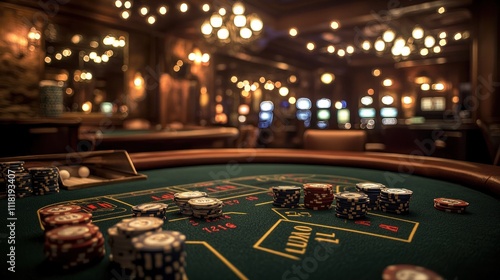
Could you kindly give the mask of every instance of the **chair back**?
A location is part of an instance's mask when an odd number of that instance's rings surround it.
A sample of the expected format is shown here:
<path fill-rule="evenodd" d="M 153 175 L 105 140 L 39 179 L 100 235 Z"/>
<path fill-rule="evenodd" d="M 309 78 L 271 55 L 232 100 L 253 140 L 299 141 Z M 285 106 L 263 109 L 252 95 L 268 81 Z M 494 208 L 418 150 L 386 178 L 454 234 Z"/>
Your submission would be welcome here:
<path fill-rule="evenodd" d="M 365 151 L 365 146 L 367 139 L 366 132 L 362 130 L 317 130 L 309 129 L 304 132 L 303 140 L 305 149 L 314 150 L 346 151 Z"/>

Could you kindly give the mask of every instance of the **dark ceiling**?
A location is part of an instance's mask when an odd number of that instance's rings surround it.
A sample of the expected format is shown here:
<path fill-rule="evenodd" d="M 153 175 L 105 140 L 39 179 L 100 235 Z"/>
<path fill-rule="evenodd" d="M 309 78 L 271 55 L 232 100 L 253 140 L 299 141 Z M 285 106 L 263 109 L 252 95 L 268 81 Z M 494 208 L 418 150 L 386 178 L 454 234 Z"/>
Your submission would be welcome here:
<path fill-rule="evenodd" d="M 408 0 L 367 0 L 359 1 L 337 0 L 243 0 L 249 12 L 256 12 L 264 21 L 264 30 L 262 36 L 251 44 L 239 48 L 237 53 L 231 48 L 213 48 L 216 52 L 238 57 L 245 60 L 273 65 L 280 68 L 295 67 L 305 69 L 330 68 L 339 68 L 347 66 L 365 66 L 397 63 L 401 65 L 427 62 L 440 58 L 450 61 L 469 59 L 471 40 L 454 40 L 452 35 L 458 32 L 472 32 L 472 0 L 444 0 L 430 1 Z M 158 19 L 154 25 L 147 24 L 144 18 L 134 10 L 132 15 L 127 21 L 120 18 L 120 10 L 114 6 L 115 0 L 62 0 L 49 2 L 57 4 L 45 7 L 56 14 L 99 22 L 115 28 L 133 30 L 160 36 L 172 34 L 201 42 L 205 42 L 200 30 L 201 23 L 211 15 L 200 10 L 203 3 L 207 3 L 217 7 L 224 6 L 229 7 L 235 1 L 219 0 L 212 1 L 198 0 L 185 0 L 191 7 L 187 13 L 181 13 L 175 8 L 181 1 L 162 1 L 170 8 L 167 15 Z M 416 49 L 409 57 L 394 57 L 389 50 L 379 54 L 372 49 L 364 52 L 359 45 L 366 39 L 373 43 L 389 27 L 406 39 L 411 37 L 411 31 L 417 23 L 423 28 L 426 34 L 431 34 L 436 38 L 444 30 L 448 34 L 446 45 L 442 46 L 440 53 L 431 53 L 423 58 Z M 325 50 L 330 45 L 344 49 L 349 45 L 354 46 L 355 52 L 340 58 L 337 53 L 330 53 Z M 3 0 L 43 10 L 42 1 L 14 0 Z M 288 30 L 292 27 L 298 28 L 299 34 L 295 37 L 288 36 Z M 340 28 L 334 31 L 330 26 L 332 19 L 340 22 Z M 317 46 L 312 52 L 305 47 L 308 42 L 314 42 Z M 138 7 L 143 3 L 152 3 L 145 0 L 134 0 L 134 7 Z M 438 7 L 445 7 L 446 11 L 442 14 L 438 13 Z M 157 3 L 163 2 L 158 0 L 152 2 Z M 420 43 L 414 42 L 415 46 Z"/>

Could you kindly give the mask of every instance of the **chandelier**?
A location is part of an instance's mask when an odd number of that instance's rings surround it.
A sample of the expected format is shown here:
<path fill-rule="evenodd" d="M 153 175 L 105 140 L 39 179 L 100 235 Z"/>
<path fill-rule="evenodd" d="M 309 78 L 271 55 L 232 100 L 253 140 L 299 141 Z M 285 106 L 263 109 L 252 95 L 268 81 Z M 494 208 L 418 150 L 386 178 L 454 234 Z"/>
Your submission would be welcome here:
<path fill-rule="evenodd" d="M 168 1 L 158 1 L 136 0 L 134 4 L 134 0 L 115 0 L 114 3 L 115 7 L 121 10 L 120 13 L 120 17 L 126 20 L 132 16 L 134 7 L 139 15 L 145 19 L 145 21 L 151 25 L 155 24 L 161 17 L 166 17 L 167 13 L 170 13 L 170 11 L 175 9 L 182 13 L 187 13 L 190 8 L 187 2 L 183 1 L 180 3 L 175 4 L 175 3 L 162 3 Z"/>
<path fill-rule="evenodd" d="M 245 15 L 245 7 L 243 3 L 239 1 L 237 1 L 232 5 L 230 13 L 223 7 L 220 8 L 210 16 L 210 18 L 205 20 L 201 26 L 201 32 L 209 42 L 224 45 L 231 44 L 239 44 L 241 45 L 250 43 L 259 37 L 263 29 L 263 23 L 257 14 L 253 13 L 249 15 Z"/>

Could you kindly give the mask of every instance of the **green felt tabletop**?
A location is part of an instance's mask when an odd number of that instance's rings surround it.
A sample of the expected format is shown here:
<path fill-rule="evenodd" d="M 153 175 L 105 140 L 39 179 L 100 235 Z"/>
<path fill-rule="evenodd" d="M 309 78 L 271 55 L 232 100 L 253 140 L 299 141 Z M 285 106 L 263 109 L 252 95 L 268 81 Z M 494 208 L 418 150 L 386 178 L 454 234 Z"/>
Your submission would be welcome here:
<path fill-rule="evenodd" d="M 37 213 L 40 208 L 53 204 L 66 203 L 76 204 L 92 209 L 93 220 L 107 238 L 106 229 L 132 214 L 131 206 L 146 202 L 161 201 L 169 204 L 166 222 L 162 228 L 183 232 L 187 237 L 187 277 L 191 279 L 381 279 L 384 268 L 392 264 L 413 264 L 428 268 L 448 279 L 493 279 L 500 263 L 500 205 L 497 199 L 472 189 L 449 182 L 410 175 L 383 171 L 343 167 L 289 164 L 227 164 L 161 169 L 142 172 L 148 176 L 147 180 L 128 182 L 70 191 L 63 190 L 58 194 L 18 199 L 15 203 L 15 249 L 16 273 L 6 271 L 6 260 L 9 250 L 7 226 L 2 226 L 0 233 L 3 279 L 129 279 L 129 275 L 111 264 L 108 257 L 96 264 L 81 270 L 65 271 L 54 267 L 45 260 L 43 249 L 44 237 Z M 400 215 L 371 210 L 362 221 L 347 220 L 335 217 L 334 210 L 316 211 L 305 208 L 278 208 L 273 206 L 269 188 L 278 185 L 301 185 L 308 182 L 332 183 L 337 191 L 355 191 L 355 184 L 364 181 L 378 182 L 390 187 L 405 188 L 413 191 L 408 215 Z M 173 193 L 188 190 L 201 190 L 224 201 L 224 215 L 216 220 L 208 221 L 181 215 L 173 200 Z M 437 197 L 459 198 L 468 201 L 470 205 L 464 214 L 446 213 L 433 208 L 433 199 Z M 3 223 L 7 225 L 7 200 L 2 198 L 0 216 Z"/>

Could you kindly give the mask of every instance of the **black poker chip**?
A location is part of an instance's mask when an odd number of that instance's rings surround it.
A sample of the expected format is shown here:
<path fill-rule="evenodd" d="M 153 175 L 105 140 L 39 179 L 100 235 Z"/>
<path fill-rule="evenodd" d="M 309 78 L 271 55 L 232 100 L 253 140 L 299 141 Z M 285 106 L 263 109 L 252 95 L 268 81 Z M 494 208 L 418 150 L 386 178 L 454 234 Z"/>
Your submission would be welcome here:
<path fill-rule="evenodd" d="M 271 188 L 273 197 L 273 206 L 283 208 L 294 208 L 299 207 L 300 200 L 301 196 L 301 188 L 297 186 L 275 186 Z"/>

